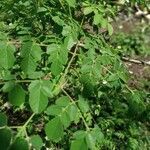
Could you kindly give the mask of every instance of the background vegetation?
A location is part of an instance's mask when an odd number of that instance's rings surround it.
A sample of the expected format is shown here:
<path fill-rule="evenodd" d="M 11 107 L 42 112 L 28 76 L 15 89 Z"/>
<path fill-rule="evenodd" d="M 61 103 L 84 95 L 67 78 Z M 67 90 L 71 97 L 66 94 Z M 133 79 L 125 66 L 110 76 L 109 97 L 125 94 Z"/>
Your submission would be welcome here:
<path fill-rule="evenodd" d="M 149 60 L 150 51 L 149 36 L 150 34 L 148 17 L 150 9 L 150 4 L 148 0 L 125 1 L 81 0 L 8 0 L 6 1 L 0 1 L 0 103 L 0 150 L 27 150 L 31 149 L 42 150 L 46 149 L 63 150 L 71 149 L 72 150 L 108 150 L 148 150 L 150 146 L 150 134 L 149 130 L 150 112 L 150 76 L 149 67 L 140 64 L 140 68 L 127 62 L 122 61 L 124 57 L 128 57 Z M 142 11 L 142 15 L 137 14 L 137 19 L 135 13 Z M 128 24 L 131 21 L 132 26 Z M 139 24 L 132 24 L 136 22 Z"/>

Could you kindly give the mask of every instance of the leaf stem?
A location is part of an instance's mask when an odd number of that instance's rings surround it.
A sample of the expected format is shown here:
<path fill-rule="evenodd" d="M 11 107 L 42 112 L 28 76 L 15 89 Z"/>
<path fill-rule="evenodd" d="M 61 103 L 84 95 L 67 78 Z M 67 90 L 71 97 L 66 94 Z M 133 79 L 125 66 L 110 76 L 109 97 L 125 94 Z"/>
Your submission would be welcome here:
<path fill-rule="evenodd" d="M 30 117 L 22 127 L 18 127 L 21 128 L 17 134 L 16 137 L 20 135 L 20 133 L 21 135 L 23 131 L 26 137 L 28 137 L 26 129 L 27 126 L 34 116 L 35 114 L 34 112 Z"/>
<path fill-rule="evenodd" d="M 34 80 L 7 80 L 9 81 L 4 81 L 0 82 L 0 85 L 2 85 L 10 81 L 14 81 L 16 83 L 29 83 L 33 81 Z"/>

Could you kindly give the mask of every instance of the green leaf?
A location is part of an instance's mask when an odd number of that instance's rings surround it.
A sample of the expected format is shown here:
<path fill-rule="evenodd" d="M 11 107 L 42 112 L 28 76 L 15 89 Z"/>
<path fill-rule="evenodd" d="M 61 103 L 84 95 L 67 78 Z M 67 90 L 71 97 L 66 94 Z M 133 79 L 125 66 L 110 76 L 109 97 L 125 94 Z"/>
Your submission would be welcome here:
<path fill-rule="evenodd" d="M 51 72 L 52 70 L 53 75 L 57 76 L 58 75 L 63 71 L 63 67 L 62 63 L 58 60 L 56 63 L 56 61 L 52 63 L 51 68 Z"/>
<path fill-rule="evenodd" d="M 38 135 L 33 135 L 30 137 L 30 141 L 34 149 L 35 147 L 36 150 L 40 150 L 42 148 L 43 144 L 43 142 L 40 136 Z"/>
<path fill-rule="evenodd" d="M 7 81 L 9 82 L 6 82 L 2 88 L 3 92 L 7 92 L 11 91 L 14 87 L 15 86 L 15 82 L 11 81 Z"/>
<path fill-rule="evenodd" d="M 87 133 L 85 133 L 87 132 L 83 130 L 79 130 L 75 132 L 73 136 L 75 140 L 76 139 L 84 139 L 85 138 Z"/>
<path fill-rule="evenodd" d="M 66 0 L 66 1 L 70 7 L 71 7 L 75 8 L 76 0 Z"/>
<path fill-rule="evenodd" d="M 40 80 L 36 80 L 32 82 L 31 83 L 29 86 L 29 102 L 30 106 L 33 111 L 33 112 L 37 113 L 41 113 L 47 106 L 48 102 L 48 96 L 51 96 L 51 83 L 50 81 Z"/>
<path fill-rule="evenodd" d="M 68 113 L 69 112 L 64 111 L 60 116 L 61 121 L 65 129 L 70 126 L 71 122 L 70 117 Z"/>
<path fill-rule="evenodd" d="M 10 147 L 9 150 L 29 150 L 29 146 L 27 141 L 24 139 L 20 137 L 16 138 L 15 140 Z"/>
<path fill-rule="evenodd" d="M 83 14 L 84 12 L 84 15 L 87 15 L 93 12 L 93 7 L 85 7 L 84 10 Z"/>
<path fill-rule="evenodd" d="M 0 150 L 7 150 L 10 144 L 12 135 L 11 130 L 7 128 L 3 128 L 5 129 L 0 129 Z"/>
<path fill-rule="evenodd" d="M 44 73 L 41 71 L 35 72 L 37 71 L 34 72 L 30 74 L 28 74 L 28 78 L 31 79 L 38 79 L 44 76 Z"/>
<path fill-rule="evenodd" d="M 19 85 L 17 85 L 9 92 L 8 96 L 9 100 L 9 102 L 15 106 L 19 106 L 23 104 L 25 101 L 25 92 L 23 88 Z"/>
<path fill-rule="evenodd" d="M 61 26 L 64 26 L 65 24 L 63 20 L 58 16 L 53 16 L 52 18 L 54 22 Z"/>
<path fill-rule="evenodd" d="M 61 114 L 63 108 L 59 106 L 55 105 L 52 105 L 48 107 L 46 111 L 46 114 L 49 115 L 56 116 Z"/>
<path fill-rule="evenodd" d="M 0 42 L 0 68 L 5 69 L 10 69 L 13 65 L 15 61 L 14 53 L 15 51 L 15 47 L 12 45 L 10 45 L 4 42 Z"/>
<path fill-rule="evenodd" d="M 86 140 L 87 144 L 90 149 L 96 149 L 97 148 L 96 145 L 101 144 L 101 146 L 104 140 L 104 136 L 99 127 L 94 127 L 91 131 L 86 134 Z"/>
<path fill-rule="evenodd" d="M 41 55 L 42 51 L 40 47 L 41 46 L 39 46 L 35 43 L 34 43 L 31 41 L 26 41 L 28 42 L 24 42 L 21 49 L 21 57 L 23 58 L 21 63 L 21 67 L 25 74 L 32 74 L 36 69 L 37 65 L 37 61 L 40 61 L 41 59 Z"/>
<path fill-rule="evenodd" d="M 71 147 L 70 150 L 88 150 L 87 144 L 84 138 L 83 139 L 79 139 L 75 140 L 71 143 Z"/>
<path fill-rule="evenodd" d="M 67 48 L 65 48 L 63 44 L 52 44 L 48 46 L 47 49 L 47 54 L 49 54 L 50 55 L 48 61 L 49 59 L 49 63 L 51 63 L 51 68 L 50 68 L 53 75 L 57 76 L 58 75 L 62 72 L 64 67 L 63 65 L 65 65 L 67 61 L 68 55 Z"/>
<path fill-rule="evenodd" d="M 81 97 L 79 97 L 78 103 L 79 107 L 83 113 L 85 113 L 89 111 L 89 106 L 87 102 L 88 101 L 86 101 Z"/>
<path fill-rule="evenodd" d="M 56 100 L 56 105 L 60 106 L 65 107 L 70 104 L 70 100 L 67 96 L 63 96 L 59 98 Z"/>
<path fill-rule="evenodd" d="M 100 24 L 102 16 L 101 14 L 97 12 L 96 14 L 95 12 L 93 23 L 96 25 Z"/>
<path fill-rule="evenodd" d="M 46 134 L 50 140 L 55 141 L 53 142 L 57 142 L 60 141 L 63 136 L 63 125 L 60 119 L 60 117 L 55 117 L 55 118 L 51 120 L 46 124 L 45 129 Z"/>
<path fill-rule="evenodd" d="M 0 127 L 6 126 L 7 124 L 7 116 L 5 114 L 1 113 L 0 114 Z"/>
<path fill-rule="evenodd" d="M 95 148 L 96 150 L 96 144 L 95 137 L 93 137 L 89 132 L 86 136 L 86 141 L 89 148 L 94 150 Z"/>
<path fill-rule="evenodd" d="M 113 33 L 113 28 L 111 24 L 109 22 L 107 26 L 109 35 L 112 35 Z"/>
<path fill-rule="evenodd" d="M 69 116 L 71 121 L 75 121 L 78 115 L 78 109 L 76 105 L 77 104 L 73 104 L 69 106 L 67 112 Z"/>
<path fill-rule="evenodd" d="M 49 80 L 43 80 L 39 82 L 41 83 L 41 89 L 44 94 L 49 97 L 53 96 L 52 95 L 52 91 L 53 85 Z"/>

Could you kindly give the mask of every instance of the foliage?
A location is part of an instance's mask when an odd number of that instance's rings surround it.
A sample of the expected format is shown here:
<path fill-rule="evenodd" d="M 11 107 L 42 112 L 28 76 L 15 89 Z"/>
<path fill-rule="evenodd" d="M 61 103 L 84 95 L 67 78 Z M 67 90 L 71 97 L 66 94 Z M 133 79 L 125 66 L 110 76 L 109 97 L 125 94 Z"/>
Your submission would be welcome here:
<path fill-rule="evenodd" d="M 18 0 L 9 0 L 0 2 L 0 62 L 0 84 L 2 100 L 1 99 L 0 129 L 0 149 L 5 150 L 21 149 L 25 150 L 32 149 L 44 149 L 49 148 L 78 150 L 82 149 L 86 150 L 113 149 L 147 149 L 149 142 L 148 137 L 146 120 L 149 118 L 149 107 L 148 102 L 150 96 L 146 93 L 132 89 L 127 85 L 128 79 L 128 74 L 116 51 L 104 37 L 113 35 L 113 28 L 111 25 L 111 21 L 115 16 L 117 9 L 114 4 L 100 0 L 95 1 L 89 0 L 78 1 L 76 0 L 34 0 L 30 1 Z M 13 110 L 13 114 L 24 112 L 23 116 L 16 118 L 22 122 L 11 121 L 9 109 Z M 105 32 L 98 30 L 105 29 Z M 7 109 L 5 104 L 8 104 Z"/>
<path fill-rule="evenodd" d="M 146 25 L 145 28 L 142 32 L 141 30 L 145 27 L 142 27 L 142 29 L 139 28 L 134 31 L 131 33 L 126 33 L 120 32 L 115 34 L 111 39 L 111 43 L 114 48 L 118 51 L 118 54 L 131 55 L 129 56 L 139 55 L 148 56 L 150 55 L 149 46 L 150 46 L 149 44 L 150 42 L 148 36 L 149 38 L 150 33 L 149 29 Z"/>

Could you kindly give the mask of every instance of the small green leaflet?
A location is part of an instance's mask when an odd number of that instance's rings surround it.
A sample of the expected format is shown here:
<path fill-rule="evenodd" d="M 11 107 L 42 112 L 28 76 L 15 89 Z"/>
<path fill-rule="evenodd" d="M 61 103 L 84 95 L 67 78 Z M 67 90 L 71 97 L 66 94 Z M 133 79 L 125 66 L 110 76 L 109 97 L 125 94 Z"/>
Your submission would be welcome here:
<path fill-rule="evenodd" d="M 33 135 L 30 137 L 30 141 L 32 145 L 32 147 L 36 149 L 36 150 L 40 150 L 42 148 L 43 144 L 43 142 L 40 136 L 38 135 Z"/>
<path fill-rule="evenodd" d="M 50 81 L 42 80 L 35 80 L 34 82 L 33 80 L 29 86 L 29 102 L 30 106 L 33 111 L 33 112 L 37 113 L 41 113 L 47 106 L 48 102 L 48 97 L 51 97 L 51 93 L 52 85 Z"/>
<path fill-rule="evenodd" d="M 63 125 L 60 119 L 60 117 L 55 117 L 55 118 L 51 120 L 46 124 L 45 129 L 46 134 L 50 140 L 52 140 L 56 142 L 60 141 L 63 136 Z"/>
<path fill-rule="evenodd" d="M 103 145 L 102 144 L 104 140 L 104 136 L 99 127 L 95 126 L 97 127 L 94 127 L 91 131 L 86 134 L 86 142 L 89 148 L 89 149 L 93 149 L 97 150 L 101 148 L 97 147 L 98 143 L 99 145 Z"/>
<path fill-rule="evenodd" d="M 64 66 L 66 63 L 68 59 L 68 51 L 66 47 L 62 44 L 52 44 L 48 46 L 47 49 L 47 54 L 51 55 L 49 57 L 49 63 L 51 63 L 51 70 L 52 74 L 56 76 L 60 74 L 63 70 Z"/>
<path fill-rule="evenodd" d="M 94 16 L 94 18 L 93 22 L 96 26 L 97 25 L 101 23 L 102 15 L 103 14 L 101 14 L 97 12 L 96 12 Z"/>
<path fill-rule="evenodd" d="M 77 139 L 73 141 L 72 141 L 70 150 L 88 150 L 87 144 L 84 138 L 82 139 Z"/>
<path fill-rule="evenodd" d="M 0 42 L 0 70 L 1 68 L 4 69 L 10 69 L 13 65 L 15 61 L 14 53 L 15 51 L 15 47 L 12 45 L 8 44 L 5 42 Z"/>
<path fill-rule="evenodd" d="M 7 150 L 11 141 L 12 134 L 10 129 L 6 128 L 2 129 L 0 129 L 0 150 Z"/>
<path fill-rule="evenodd" d="M 3 92 L 7 92 L 11 91 L 14 87 L 15 86 L 15 82 L 11 81 L 7 81 L 9 82 L 6 82 L 2 88 Z"/>
<path fill-rule="evenodd" d="M 47 114 L 49 115 L 56 116 L 53 119 L 48 122 L 45 128 L 46 136 L 47 134 L 48 138 L 56 142 L 57 142 L 62 138 L 64 130 L 65 129 L 70 125 L 72 121 L 75 121 L 78 115 L 78 110 L 76 106 L 72 101 L 71 103 L 69 97 L 63 96 L 56 100 L 56 104 L 54 105 L 49 106 L 46 111 Z"/>
<path fill-rule="evenodd" d="M 39 46 L 35 43 L 31 41 L 26 41 L 28 42 L 24 42 L 21 49 L 21 56 L 22 58 L 21 67 L 25 74 L 29 74 L 33 73 L 36 69 L 37 65 L 37 61 L 40 61 L 41 59 L 42 50 L 41 50 L 40 46 Z"/>
<path fill-rule="evenodd" d="M 89 149 L 94 150 L 98 150 L 101 148 L 97 147 L 98 144 L 102 144 L 104 139 L 104 136 L 100 129 L 97 127 L 93 128 L 92 130 L 88 131 L 86 131 L 80 130 L 74 133 L 73 138 L 74 139 L 71 144 L 71 150 L 79 150 L 83 149 L 87 150 Z"/>
<path fill-rule="evenodd" d="M 85 101 L 83 97 L 79 96 L 78 104 L 80 109 L 83 113 L 85 113 L 89 111 L 89 106 L 87 102 L 88 101 Z"/>
<path fill-rule="evenodd" d="M 75 8 L 76 0 L 66 0 L 66 1 L 70 7 L 71 7 Z"/>
<path fill-rule="evenodd" d="M 9 150 L 29 150 L 29 146 L 27 141 L 24 139 L 20 137 L 16 138 L 15 140 L 10 147 Z"/>
<path fill-rule="evenodd" d="M 90 7 L 85 7 L 84 10 L 84 15 L 87 15 L 93 12 L 94 8 L 93 10 L 93 7 L 89 6 Z"/>
<path fill-rule="evenodd" d="M 15 85 L 11 91 L 10 91 L 8 95 L 9 101 L 9 102 L 15 106 L 19 106 L 23 104 L 25 100 L 25 92 L 23 88 L 19 85 Z"/>
<path fill-rule="evenodd" d="M 114 34 L 113 33 L 113 28 L 111 24 L 109 22 L 107 26 L 109 34 L 110 35 Z"/>
<path fill-rule="evenodd" d="M 73 102 L 70 102 L 70 99 L 68 97 L 64 96 L 61 97 L 56 100 L 56 104 L 54 105 L 49 106 L 47 109 L 46 113 L 49 115 L 55 116 L 56 117 L 60 117 L 60 119 L 64 127 L 65 128 L 70 127 L 68 126 L 72 123 L 71 122 L 76 120 L 78 115 L 78 110 L 76 106 Z"/>

